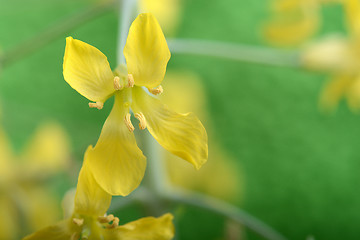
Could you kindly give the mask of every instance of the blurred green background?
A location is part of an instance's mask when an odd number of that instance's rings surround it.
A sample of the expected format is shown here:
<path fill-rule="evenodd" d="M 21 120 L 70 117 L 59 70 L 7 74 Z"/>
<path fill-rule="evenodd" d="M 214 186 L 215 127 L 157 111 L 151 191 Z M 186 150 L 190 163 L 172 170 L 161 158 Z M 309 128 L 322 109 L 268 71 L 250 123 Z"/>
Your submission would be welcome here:
<path fill-rule="evenodd" d="M 195 72 L 202 78 L 208 99 L 210 115 L 214 124 L 213 135 L 235 158 L 244 175 L 244 195 L 238 205 L 285 235 L 288 239 L 299 240 L 311 235 L 318 239 L 357 239 L 359 235 L 358 224 L 360 220 L 360 195 L 357 188 L 360 182 L 359 116 L 350 112 L 343 103 L 334 115 L 321 114 L 318 108 L 318 97 L 327 76 L 301 70 L 258 65 L 214 58 L 173 54 L 168 66 L 169 70 L 185 69 Z M 87 146 L 96 143 L 103 123 L 112 104 L 108 101 L 102 111 L 87 108 L 88 100 L 82 97 L 65 82 L 62 75 L 62 62 L 66 36 L 70 35 L 97 47 L 108 57 L 111 67 L 115 68 L 118 15 L 114 10 L 75 29 L 41 49 L 2 70 L 0 80 L 0 101 L 2 108 L 2 125 L 18 151 L 40 123 L 48 119 L 58 120 L 70 134 L 74 158 L 80 162 Z M 268 1 L 238 0 L 199 0 L 195 1 L 183 0 L 183 15 L 175 37 L 205 39 L 259 45 L 266 44 L 259 34 L 261 27 L 268 15 Z M 0 50 L 5 51 L 44 30 L 59 21 L 75 14 L 93 3 L 85 0 L 26 0 L 0 0 Z M 221 239 L 224 223 L 217 215 L 193 208 L 186 208 L 177 222 L 179 239 Z M 323 28 L 319 34 L 344 31 L 342 10 L 339 5 L 325 7 L 323 11 Z M 120 211 L 120 219 L 124 221 L 137 218 L 141 214 L 134 210 Z M 247 239 L 262 239 L 256 235 L 248 232 Z M 61 194 L 66 190 L 59 187 Z"/>

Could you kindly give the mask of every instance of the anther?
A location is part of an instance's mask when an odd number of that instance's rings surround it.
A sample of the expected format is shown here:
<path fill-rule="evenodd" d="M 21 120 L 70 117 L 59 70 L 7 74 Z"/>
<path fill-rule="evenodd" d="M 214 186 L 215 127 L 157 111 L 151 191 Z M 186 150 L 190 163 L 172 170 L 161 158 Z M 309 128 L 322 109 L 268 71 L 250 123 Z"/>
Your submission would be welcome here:
<path fill-rule="evenodd" d="M 70 240 L 78 240 L 80 236 L 79 234 L 75 232 L 75 233 L 72 234 Z"/>
<path fill-rule="evenodd" d="M 145 129 L 147 124 L 146 125 L 146 120 L 144 114 L 141 112 L 137 113 L 135 113 L 135 118 L 136 118 L 140 121 L 139 126 L 140 129 L 143 130 Z"/>
<path fill-rule="evenodd" d="M 158 95 L 162 93 L 163 92 L 163 88 L 160 84 L 158 87 L 154 88 L 148 88 L 149 92 L 155 95 Z"/>
<path fill-rule="evenodd" d="M 84 219 L 73 218 L 72 220 L 74 224 L 79 225 L 77 226 L 82 226 L 84 222 Z"/>
<path fill-rule="evenodd" d="M 123 86 L 122 86 L 120 82 L 120 78 L 117 76 L 115 76 L 114 79 L 114 89 L 117 90 L 121 90 L 125 87 Z"/>
<path fill-rule="evenodd" d="M 100 216 L 98 217 L 98 221 L 101 223 L 108 223 L 114 220 L 114 217 L 111 213 L 110 215 L 104 216 Z"/>
<path fill-rule="evenodd" d="M 127 113 L 124 120 L 125 124 L 130 132 L 133 132 L 134 130 L 134 126 L 132 124 L 130 117 L 131 117 L 130 113 Z"/>
<path fill-rule="evenodd" d="M 112 224 L 109 225 L 108 228 L 115 228 L 119 226 L 119 218 L 117 217 L 115 217 L 112 223 Z"/>
<path fill-rule="evenodd" d="M 101 102 L 97 102 L 93 103 L 95 102 L 90 102 L 89 105 L 90 108 L 96 108 L 100 110 L 102 109 L 104 104 Z"/>
<path fill-rule="evenodd" d="M 134 80 L 133 75 L 132 74 L 128 74 L 128 79 L 127 77 L 128 83 L 126 87 L 129 88 L 133 87 L 135 83 Z"/>

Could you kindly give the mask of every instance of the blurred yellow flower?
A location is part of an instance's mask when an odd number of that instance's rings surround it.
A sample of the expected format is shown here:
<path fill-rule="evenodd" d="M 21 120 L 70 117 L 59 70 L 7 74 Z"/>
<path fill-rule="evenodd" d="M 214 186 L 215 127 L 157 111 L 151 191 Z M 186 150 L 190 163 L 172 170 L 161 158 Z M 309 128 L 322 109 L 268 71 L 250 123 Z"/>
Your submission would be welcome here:
<path fill-rule="evenodd" d="M 64 131 L 58 124 L 52 123 L 48 123 L 41 126 L 29 142 L 23 153 L 19 157 L 14 156 L 7 138 L 0 128 L 0 210 L 1 214 L 0 223 L 0 239 L 17 239 L 27 231 L 33 231 L 38 229 L 47 225 L 49 221 L 54 221 L 60 217 L 60 212 L 58 207 L 58 201 L 51 193 L 50 189 L 45 187 L 45 181 L 51 176 L 65 169 L 69 155 L 68 139 Z M 24 225 L 19 225 L 20 221 Z"/>
<path fill-rule="evenodd" d="M 319 5 L 318 0 L 274 0 L 272 7 L 272 17 L 266 24 L 263 30 L 263 34 L 266 40 L 275 45 L 288 46 L 296 45 L 303 42 L 315 33 L 318 28 L 320 23 L 319 10 Z"/>
<path fill-rule="evenodd" d="M 238 162 L 235 166 L 235 161 L 221 146 L 220 142 L 210 137 L 211 150 L 207 164 L 199 171 L 194 171 L 194 169 L 180 161 L 176 156 L 170 154 L 166 154 L 166 164 L 170 181 L 175 185 L 205 193 L 224 200 L 238 201 L 242 194 L 243 188 L 243 176 Z M 207 104 L 205 91 L 199 76 L 191 72 L 179 71 L 177 72 L 168 72 L 165 78 L 164 86 L 167 90 L 161 97 L 166 101 L 171 108 L 181 111 L 188 109 L 195 113 L 203 119 L 206 119 L 205 127 L 210 130 L 209 134 L 211 135 L 211 128 L 213 131 L 211 120 L 206 110 Z"/>
<path fill-rule="evenodd" d="M 74 201 L 68 206 L 64 206 L 69 208 L 74 209 L 71 217 L 56 224 L 36 232 L 24 238 L 24 240 L 47 240 L 51 239 L 66 240 L 75 240 L 82 239 L 97 240 L 101 239 L 116 240 L 132 240 L 137 239 L 150 240 L 154 239 L 163 240 L 168 240 L 173 238 L 174 234 L 174 228 L 172 222 L 173 216 L 170 214 L 166 214 L 158 218 L 148 217 L 119 226 L 119 219 L 111 215 L 106 215 L 106 212 L 110 205 L 111 201 L 111 196 L 102 189 L 96 182 L 88 168 L 88 163 L 87 159 L 90 149 L 88 147 L 83 165 L 79 175 L 77 188 Z"/>
<path fill-rule="evenodd" d="M 133 133 L 134 128 L 130 119 L 130 107 L 139 122 L 139 129 L 147 128 L 154 138 L 167 150 L 193 164 L 198 169 L 206 162 L 208 153 L 207 146 L 207 135 L 205 129 L 197 117 L 191 113 L 185 114 L 179 114 L 169 109 L 157 99 L 149 94 L 157 95 L 163 91 L 161 84 L 165 74 L 167 63 L 170 57 L 170 53 L 165 38 L 159 25 L 152 14 L 140 14 L 131 25 L 124 52 L 127 63 L 127 68 L 121 65 L 112 73 L 106 57 L 96 48 L 83 42 L 67 37 L 63 68 L 64 78 L 74 89 L 93 102 L 89 106 L 101 109 L 105 101 L 114 94 L 116 99 L 113 108 L 104 125 L 98 141 L 95 147 L 90 149 L 88 155 L 89 167 L 98 183 L 104 190 L 112 195 L 127 195 L 139 185 L 143 177 L 146 165 L 145 158 L 138 147 Z"/>
<path fill-rule="evenodd" d="M 359 69 L 360 65 L 360 50 L 359 46 L 360 34 L 360 2 L 357 0 L 348 0 L 343 2 L 346 9 L 347 25 L 349 32 L 349 37 L 342 36 L 338 35 L 334 36 L 329 36 L 323 39 L 308 45 L 304 50 L 302 54 L 302 60 L 305 67 L 316 70 L 326 71 L 334 75 L 332 79 L 325 85 L 320 98 L 320 107 L 326 111 L 333 111 L 337 106 L 343 96 L 347 101 L 349 107 L 354 111 L 358 111 L 360 108 L 360 73 Z"/>
<path fill-rule="evenodd" d="M 139 0 L 138 3 L 140 12 L 149 12 L 153 14 L 159 22 L 162 27 L 163 31 L 168 35 L 173 35 L 176 30 L 179 24 L 181 18 L 182 9 L 181 0 Z"/>

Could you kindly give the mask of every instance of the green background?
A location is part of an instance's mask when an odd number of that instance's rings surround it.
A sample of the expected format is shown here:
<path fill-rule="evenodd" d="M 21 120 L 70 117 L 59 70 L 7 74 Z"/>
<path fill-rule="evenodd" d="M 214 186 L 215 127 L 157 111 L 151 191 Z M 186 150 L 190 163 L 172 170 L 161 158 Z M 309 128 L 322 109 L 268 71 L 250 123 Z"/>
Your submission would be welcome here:
<path fill-rule="evenodd" d="M 318 96 L 328 76 L 309 72 L 299 69 L 280 68 L 213 58 L 173 54 L 168 69 L 184 69 L 196 72 L 202 78 L 208 99 L 210 115 L 215 127 L 213 136 L 232 154 L 243 171 L 245 182 L 245 190 L 242 202 L 237 204 L 282 233 L 289 239 L 304 239 L 311 234 L 317 239 L 358 239 L 360 216 L 360 195 L 357 190 L 360 182 L 359 116 L 350 112 L 342 102 L 334 115 L 321 114 L 318 108 Z M 62 62 L 66 36 L 70 35 L 95 46 L 107 56 L 112 68 L 116 67 L 117 14 L 114 10 L 75 29 L 39 50 L 2 70 L 0 81 L 0 100 L 2 108 L 2 124 L 17 150 L 21 148 L 39 124 L 49 119 L 58 120 L 70 134 L 74 159 L 81 161 L 84 151 L 89 144 L 95 144 L 103 123 L 112 104 L 108 102 L 102 111 L 90 110 L 87 106 L 88 100 L 82 97 L 62 79 Z M 214 40 L 259 45 L 267 44 L 261 39 L 260 28 L 268 16 L 268 1 L 240 0 L 189 0 L 183 2 L 183 16 L 176 37 Z M 93 2 L 88 1 L 54 0 L 49 1 L 39 0 L 0 0 L 0 48 L 5 51 L 83 9 Z M 224 221 L 217 216 L 198 209 L 181 207 L 176 210 L 179 214 L 177 221 L 179 239 L 221 239 Z M 323 8 L 323 27 L 318 35 L 336 31 L 344 31 L 342 9 L 337 4 Z M 126 221 L 143 215 L 134 208 L 120 213 L 120 219 Z M 248 239 L 261 239 L 252 233 L 246 233 Z M 59 184 L 60 194 L 65 190 L 63 184 Z"/>

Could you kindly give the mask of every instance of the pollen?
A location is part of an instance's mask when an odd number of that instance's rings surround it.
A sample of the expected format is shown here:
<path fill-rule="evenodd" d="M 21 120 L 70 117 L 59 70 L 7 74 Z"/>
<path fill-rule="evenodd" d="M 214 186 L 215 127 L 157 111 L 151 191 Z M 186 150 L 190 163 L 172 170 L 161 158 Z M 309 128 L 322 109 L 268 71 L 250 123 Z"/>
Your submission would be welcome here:
<path fill-rule="evenodd" d="M 121 86 L 120 79 L 118 76 L 115 76 L 114 79 L 114 89 L 117 90 L 121 90 L 125 87 L 122 85 Z"/>
<path fill-rule="evenodd" d="M 112 224 L 111 224 L 106 228 L 115 228 L 119 226 L 119 218 L 117 217 L 115 217 L 112 222 Z"/>
<path fill-rule="evenodd" d="M 73 218 L 72 220 L 74 224 L 76 224 L 78 226 L 82 226 L 84 222 L 84 219 Z"/>
<path fill-rule="evenodd" d="M 140 121 L 139 126 L 140 129 L 143 130 L 146 128 L 147 124 L 144 114 L 141 112 L 137 113 L 135 113 L 135 118 L 136 118 Z"/>
<path fill-rule="evenodd" d="M 135 128 L 134 127 L 132 123 L 130 118 L 131 116 L 131 114 L 129 113 L 127 113 L 124 120 L 126 126 L 130 132 L 133 132 Z"/>
<path fill-rule="evenodd" d="M 158 87 L 154 88 L 148 88 L 149 92 L 155 95 L 158 95 L 162 93 L 163 92 L 163 88 L 160 84 Z"/>
<path fill-rule="evenodd" d="M 127 77 L 128 83 L 126 87 L 129 88 L 133 87 L 135 83 L 134 80 L 134 78 L 132 74 L 128 74 L 128 79 Z"/>
<path fill-rule="evenodd" d="M 96 108 L 100 110 L 102 109 L 104 104 L 101 102 L 97 102 L 93 103 L 95 102 L 90 102 L 89 105 L 90 108 Z"/>
<path fill-rule="evenodd" d="M 114 217 L 111 213 L 110 215 L 104 216 L 100 216 L 98 217 L 98 221 L 101 223 L 108 223 L 114 220 Z"/>

